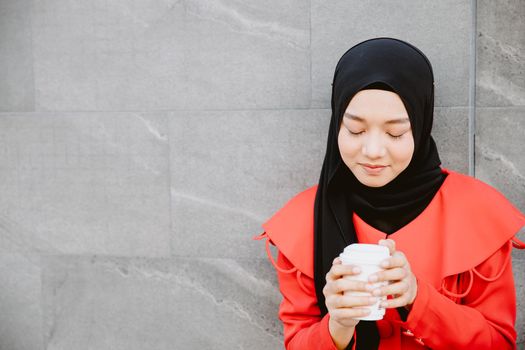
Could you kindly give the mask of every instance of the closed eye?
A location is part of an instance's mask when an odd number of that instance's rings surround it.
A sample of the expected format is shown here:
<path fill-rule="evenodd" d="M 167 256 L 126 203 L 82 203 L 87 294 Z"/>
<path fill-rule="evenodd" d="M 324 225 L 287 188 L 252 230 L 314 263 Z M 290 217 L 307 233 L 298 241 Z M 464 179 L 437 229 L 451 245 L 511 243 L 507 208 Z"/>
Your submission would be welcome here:
<path fill-rule="evenodd" d="M 387 133 L 391 138 L 396 139 L 400 139 L 404 134 L 404 133 L 399 135 L 395 135 L 388 133 Z"/>
<path fill-rule="evenodd" d="M 364 133 L 364 131 L 354 132 L 349 129 L 346 130 L 352 135 L 359 135 Z"/>

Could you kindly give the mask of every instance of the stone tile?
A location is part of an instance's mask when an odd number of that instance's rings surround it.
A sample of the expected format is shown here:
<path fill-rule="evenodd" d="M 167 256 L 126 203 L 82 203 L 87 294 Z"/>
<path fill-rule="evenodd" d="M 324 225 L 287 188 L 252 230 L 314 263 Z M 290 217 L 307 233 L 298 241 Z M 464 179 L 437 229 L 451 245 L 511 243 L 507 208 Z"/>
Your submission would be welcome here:
<path fill-rule="evenodd" d="M 39 260 L 35 255 L 23 254 L 15 249 L 9 242 L 4 240 L 3 233 L 0 242 L 0 290 L 0 313 L 2 317 L 0 324 L 0 349 L 17 350 L 44 350 L 42 326 L 41 289 L 40 267 Z M 6 230 L 2 225 L 0 232 Z"/>
<path fill-rule="evenodd" d="M 251 236 L 262 231 L 259 226 L 295 194 L 317 183 L 324 154 L 330 110 L 289 110 L 278 111 L 181 112 L 174 114 L 170 121 L 173 232 L 172 241 L 172 252 L 178 256 L 243 257 L 264 257 L 265 253 L 261 242 L 250 242 Z M 468 143 L 467 134 L 468 108 L 436 108 L 435 136 L 444 166 L 463 173 L 468 173 Z"/>
<path fill-rule="evenodd" d="M 31 5 L 31 0 L 21 0 L 19 1 L 9 0 L 7 1 L 0 1 L 0 105 L 0 111 L 30 111 L 34 110 L 34 99 L 32 50 L 31 41 L 32 36 L 31 29 L 31 18 L 29 9 Z"/>
<path fill-rule="evenodd" d="M 47 257 L 44 266 L 44 275 L 46 345 L 48 350 L 119 349 L 221 349 L 282 349 L 282 333 L 277 311 L 280 298 L 273 271 L 258 259 L 206 259 L 198 258 L 165 260 L 157 259 L 117 259 L 61 257 Z"/>
<path fill-rule="evenodd" d="M 220 1 L 188 0 L 112 2 L 100 0 L 86 2 L 78 0 L 65 3 L 58 0 L 45 0 L 34 3 L 33 13 L 36 101 L 36 110 L 128 110 L 286 108 L 308 107 L 310 102 L 309 49 L 309 3 L 301 0 L 260 2 L 254 1 Z"/>
<path fill-rule="evenodd" d="M 163 256 L 169 253 L 170 204 L 169 197 L 167 122 L 162 115 L 127 113 L 74 113 L 54 115 L 40 113 L 21 115 L 4 113 L 0 116 L 0 208 L 4 239 L 9 240 L 19 248 L 29 246 L 31 251 L 51 253 L 95 254 L 154 256 Z"/>
<path fill-rule="evenodd" d="M 443 167 L 466 174 L 468 174 L 468 157 L 469 153 L 468 146 L 468 108 L 454 107 L 456 108 L 435 108 L 434 124 L 432 133 L 438 148 Z"/>
<path fill-rule="evenodd" d="M 500 191 L 515 205 L 523 212 L 525 211 L 525 163 L 522 158 L 525 151 L 522 131 L 525 126 L 524 112 L 525 108 L 521 107 L 508 107 L 506 108 L 478 108 L 476 123 L 476 177 L 492 185 Z M 525 259 L 522 251 L 513 250 L 513 268 L 517 294 L 518 310 L 516 326 L 518 333 L 518 348 L 525 343 L 525 294 Z M 525 228 L 517 237 L 525 241 Z"/>
<path fill-rule="evenodd" d="M 471 10 L 469 1 L 456 1 L 450 0 L 427 3 L 423 6 L 416 0 L 394 2 L 385 0 L 379 1 L 346 1 L 328 2 L 320 0 L 312 0 L 311 24 L 312 68 L 312 105 L 316 107 L 328 108 L 330 104 L 331 83 L 337 61 L 344 52 L 352 46 L 366 39 L 381 36 L 394 37 L 408 41 L 422 50 L 429 58 L 433 66 L 436 84 L 436 106 L 467 106 L 469 97 L 469 73 Z"/>
<path fill-rule="evenodd" d="M 525 152 L 525 144 L 523 140 L 523 131 L 525 127 L 525 107 L 508 108 L 478 108 L 476 123 L 476 176 L 499 190 L 525 213 L 525 160 L 523 156 Z"/>
<path fill-rule="evenodd" d="M 178 256 L 230 257 L 265 257 L 263 243 L 250 241 L 252 236 L 261 232 L 260 225 L 297 193 L 317 183 L 324 155 L 330 114 L 330 110 L 284 110 L 280 111 L 261 110 L 257 111 L 191 112 L 174 113 L 170 121 L 173 232 L 172 237 L 172 252 Z"/>
<path fill-rule="evenodd" d="M 517 341 L 518 345 L 518 349 L 525 347 L 525 255 L 523 250 L 513 249 L 512 253 L 514 278 L 516 287 L 517 301 L 517 312 L 516 329 L 518 333 L 518 337 Z M 525 226 L 517 236 L 522 242 L 525 242 Z"/>
<path fill-rule="evenodd" d="M 516 329 L 518 333 L 517 343 L 525 344 L 525 276 L 525 259 L 522 253 L 520 258 L 513 258 L 513 266 L 514 278 L 516 287 L 517 301 L 517 311 Z M 523 253 L 523 251 L 519 252 Z"/>
<path fill-rule="evenodd" d="M 477 85 L 476 102 L 478 106 L 525 106 L 525 34 L 525 20 L 525 2 L 518 0 L 492 1 L 485 0 L 477 2 L 477 75 L 476 79 Z"/>

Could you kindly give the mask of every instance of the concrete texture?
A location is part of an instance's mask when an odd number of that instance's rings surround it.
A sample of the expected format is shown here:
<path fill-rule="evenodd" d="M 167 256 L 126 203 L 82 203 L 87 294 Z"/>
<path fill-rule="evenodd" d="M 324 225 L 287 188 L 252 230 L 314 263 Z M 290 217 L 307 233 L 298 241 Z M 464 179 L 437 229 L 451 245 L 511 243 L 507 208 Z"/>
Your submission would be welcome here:
<path fill-rule="evenodd" d="M 38 256 L 23 254 L 5 240 L 3 229 L 2 232 L 0 252 L 0 283 L 1 287 L 0 298 L 0 312 L 2 316 L 0 323 L 0 349 L 6 349 L 27 350 L 44 349 L 42 319 L 43 321 L 42 300 L 42 289 L 40 260 Z"/>
<path fill-rule="evenodd" d="M 28 9 L 31 5 L 31 0 L 21 0 L 19 1 L 0 1 L 0 111 L 30 111 L 34 110 L 34 92 L 33 69 L 31 18 Z"/>
<path fill-rule="evenodd" d="M 46 257 L 43 270 L 43 289 L 46 296 L 45 305 L 46 349 L 52 350 L 115 349 L 214 349 L 279 349 L 281 341 L 281 327 L 275 315 L 280 299 L 273 272 L 269 266 L 256 259 L 206 259 L 200 258 L 163 260 L 66 257 Z"/>
<path fill-rule="evenodd" d="M 476 173 L 478 177 L 499 189 L 516 205 L 523 211 L 525 207 L 525 160 L 523 156 L 525 152 L 525 145 L 523 141 L 525 126 L 525 107 L 499 107 L 495 108 L 477 108 L 476 133 Z"/>
<path fill-rule="evenodd" d="M 525 152 L 525 146 L 523 142 L 523 131 L 525 127 L 525 107 L 486 107 L 477 109 L 476 132 L 476 171 L 477 177 L 495 187 L 500 191 L 523 212 L 525 211 L 525 162 L 523 156 Z M 525 258 L 522 250 L 514 253 L 513 266 L 515 277 L 519 310 L 525 310 Z M 525 343 L 525 315 L 522 311 L 518 313 L 516 328 L 519 333 L 518 342 Z M 523 234 L 519 237 L 525 242 L 525 229 Z"/>
<path fill-rule="evenodd" d="M 0 137 L 2 144 L 0 151 L 0 204 L 5 231 L 11 240 L 20 245 L 30 245 L 40 252 L 82 254 L 106 254 L 122 256 L 164 256 L 169 254 L 169 195 L 167 121 L 161 116 L 142 114 L 105 113 L 31 114 L 24 115 L 4 113 L 0 115 Z"/>
<path fill-rule="evenodd" d="M 443 167 L 463 173 L 468 173 L 468 108 L 460 107 L 440 107 L 435 108 L 432 134 L 436 142 Z"/>
<path fill-rule="evenodd" d="M 171 165 L 172 183 L 171 187 L 173 222 L 172 249 L 176 256 L 234 257 L 264 256 L 264 251 L 247 240 L 253 235 L 261 231 L 260 224 L 293 195 L 317 183 L 322 163 L 330 114 L 330 110 L 296 110 L 274 111 L 263 110 L 257 111 L 201 112 L 176 113 L 170 120 Z"/>
<path fill-rule="evenodd" d="M 478 177 L 502 191 L 518 207 L 525 212 L 524 114 L 525 84 L 523 21 L 525 7 L 521 1 L 477 1 L 476 14 L 471 1 L 397 2 L 293 0 L 286 2 L 175 0 L 155 1 L 5 0 L 0 2 L 0 269 L 0 350 L 165 349 L 282 349 L 282 327 L 277 315 L 280 298 L 274 269 L 267 260 L 263 243 L 250 240 L 261 231 L 260 224 L 296 193 L 317 183 L 326 143 L 331 78 L 338 57 L 354 43 L 376 36 L 394 36 L 414 43 L 425 52 L 433 63 L 436 81 L 436 107 L 433 133 L 445 168 L 468 173 L 469 114 L 476 119 L 475 169 Z M 518 350 L 525 347 L 525 254 L 516 250 L 513 255 L 518 301 Z M 476 36 L 476 67 L 471 51 Z M 476 89 L 476 101 L 468 100 Z"/>
<path fill-rule="evenodd" d="M 478 13 L 477 20 L 478 35 L 477 40 L 477 90 L 477 105 L 485 107 L 516 106 L 525 106 L 525 34 L 525 23 L 523 19 L 525 15 L 525 2 L 518 0 L 493 1 L 483 0 L 477 2 Z"/>
<path fill-rule="evenodd" d="M 523 258 L 523 254 L 518 258 L 513 258 L 513 269 L 515 282 L 517 293 L 517 310 L 524 310 L 525 308 L 525 258 Z M 522 312 L 518 312 L 516 323 L 516 328 L 519 332 L 517 342 L 519 344 L 523 347 L 525 344 L 525 314 Z"/>
<path fill-rule="evenodd" d="M 202 0 L 178 1 L 174 0 L 141 2 L 73 1 L 44 0 L 35 2 L 33 8 L 33 41 L 36 100 L 36 110 L 136 110 L 203 109 L 280 108 L 308 107 L 310 98 L 309 75 L 309 2 L 298 0 L 287 2 L 276 0 L 262 2 L 254 1 L 217 1 L 209 2 Z"/>
<path fill-rule="evenodd" d="M 476 106 L 476 139 L 475 168 L 477 177 L 497 188 L 524 213 L 525 209 L 525 148 L 523 143 L 525 120 L 525 41 L 524 30 L 525 2 L 517 0 L 495 2 L 482 0 L 477 2 L 477 15 Z M 513 267 L 517 289 L 518 311 L 516 326 L 518 333 L 518 349 L 525 349 L 525 260 L 523 251 L 514 251 L 513 256 Z M 525 228 L 520 236 L 521 240 L 525 242 Z"/>
<path fill-rule="evenodd" d="M 436 84 L 436 106 L 467 106 L 469 94 L 469 59 L 471 24 L 471 1 L 433 1 L 422 6 L 417 0 L 394 2 L 386 0 L 376 1 L 344 1 L 328 2 L 321 0 L 312 0 L 312 32 L 311 37 L 312 45 L 312 107 L 330 108 L 330 89 L 325 88 L 332 82 L 334 70 L 338 59 L 349 48 L 362 41 L 373 37 L 382 36 L 394 37 L 411 42 L 423 51 L 432 62 Z"/>

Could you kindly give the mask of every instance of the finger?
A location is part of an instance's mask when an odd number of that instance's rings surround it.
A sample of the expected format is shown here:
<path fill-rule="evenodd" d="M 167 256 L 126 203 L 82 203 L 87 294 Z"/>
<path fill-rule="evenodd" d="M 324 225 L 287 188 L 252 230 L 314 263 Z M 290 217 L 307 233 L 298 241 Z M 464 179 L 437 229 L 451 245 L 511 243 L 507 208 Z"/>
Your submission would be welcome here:
<path fill-rule="evenodd" d="M 371 293 L 375 296 L 379 297 L 391 295 L 395 296 L 398 295 L 402 295 L 408 292 L 409 288 L 409 284 L 406 280 L 402 280 L 402 281 L 397 282 L 389 285 L 374 289 Z"/>
<path fill-rule="evenodd" d="M 396 298 L 385 300 L 380 302 L 380 307 L 385 308 L 394 308 L 406 306 L 408 303 L 408 299 L 407 294 L 404 294 Z"/>
<path fill-rule="evenodd" d="M 333 265 L 336 264 L 340 264 L 342 263 L 340 258 L 338 257 L 336 257 L 333 261 L 332 265 L 333 263 Z"/>
<path fill-rule="evenodd" d="M 326 276 L 326 280 L 327 282 L 338 279 L 347 275 L 354 275 L 358 274 L 362 271 L 359 267 L 351 265 L 346 265 L 338 264 L 336 265 L 332 265 L 331 269 L 329 271 Z"/>
<path fill-rule="evenodd" d="M 369 315 L 372 311 L 368 308 L 337 308 L 339 309 L 334 309 L 330 311 L 330 317 L 335 319 L 339 322 L 345 320 L 351 321 L 350 320 L 360 317 L 363 317 Z"/>
<path fill-rule="evenodd" d="M 408 274 L 406 268 L 405 268 L 398 267 L 394 268 L 378 272 L 371 275 L 370 275 L 368 280 L 373 283 L 387 281 L 398 281 L 404 279 Z"/>
<path fill-rule="evenodd" d="M 340 294 L 347 291 L 364 292 L 370 292 L 366 289 L 367 283 L 363 281 L 361 281 L 341 278 L 336 280 L 328 282 L 325 286 L 326 290 L 328 294 Z"/>
<path fill-rule="evenodd" d="M 394 254 L 395 250 L 396 252 L 395 245 L 395 241 L 391 239 L 382 239 L 377 243 L 380 245 L 388 247 L 390 255 Z"/>
<path fill-rule="evenodd" d="M 345 308 L 364 307 L 372 305 L 378 302 L 380 298 L 369 296 L 358 296 L 346 294 L 347 295 L 340 295 L 335 298 L 333 306 L 336 308 Z"/>
<path fill-rule="evenodd" d="M 378 297 L 353 295 L 345 294 L 347 295 L 337 294 L 332 294 L 325 298 L 325 303 L 328 309 L 344 308 L 367 307 L 373 305 L 379 301 Z"/>
<path fill-rule="evenodd" d="M 398 251 L 396 251 L 392 256 L 382 261 L 379 265 L 383 268 L 404 267 L 408 262 L 405 255 L 402 253 Z"/>

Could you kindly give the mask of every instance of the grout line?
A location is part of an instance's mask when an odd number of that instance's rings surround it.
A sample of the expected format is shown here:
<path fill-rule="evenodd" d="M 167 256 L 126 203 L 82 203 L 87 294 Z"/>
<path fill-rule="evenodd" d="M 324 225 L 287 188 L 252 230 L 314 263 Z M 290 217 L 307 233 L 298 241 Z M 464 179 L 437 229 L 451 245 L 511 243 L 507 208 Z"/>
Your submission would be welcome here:
<path fill-rule="evenodd" d="M 469 175 L 476 177 L 475 176 L 475 158 L 476 116 L 476 71 L 477 47 L 476 43 L 477 37 L 477 0 L 471 0 L 471 31 L 470 54 L 470 61 L 469 93 L 469 100 L 468 147 L 468 163 Z"/>
<path fill-rule="evenodd" d="M 0 116 L 35 115 L 53 115 L 76 114 L 151 114 L 172 113 L 174 114 L 187 112 L 191 113 L 198 112 L 245 112 L 284 111 L 306 111 L 331 110 L 330 106 L 320 107 L 294 107 L 272 108 L 243 108 L 221 109 L 180 109 L 154 110 L 53 110 L 31 111 L 12 111 L 0 110 Z M 435 106 L 436 109 L 463 109 L 472 107 L 469 105 L 463 106 Z M 493 108 L 520 109 L 524 106 L 506 106 L 500 107 L 496 106 L 492 107 L 484 107 L 485 108 Z"/>
<path fill-rule="evenodd" d="M 172 162 L 171 158 L 172 154 L 171 136 L 171 118 L 165 117 L 167 118 L 162 118 L 165 122 L 167 141 L 167 147 L 168 151 L 167 158 L 167 167 L 168 165 L 167 173 L 168 197 L 169 201 L 168 205 L 169 211 L 168 216 L 169 214 L 169 253 L 170 259 L 174 254 L 174 236 L 175 238 L 174 229 L 174 224 L 173 219 L 174 215 L 173 208 L 172 183 Z"/>
<path fill-rule="evenodd" d="M 309 85 L 310 91 L 310 96 L 309 107 L 311 108 L 313 104 L 313 95 L 312 74 L 312 0 L 310 0 L 309 3 L 309 59 L 310 87 Z"/>
<path fill-rule="evenodd" d="M 31 51 L 31 69 L 32 87 L 31 85 L 32 91 L 32 108 L 31 112 L 36 112 L 36 103 L 37 97 L 36 88 L 35 65 L 34 31 L 34 6 L 36 5 L 32 1 L 29 7 L 29 32 L 31 37 L 30 41 Z"/>

